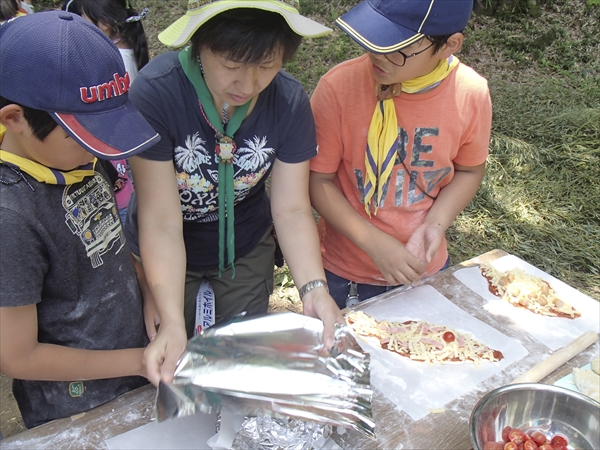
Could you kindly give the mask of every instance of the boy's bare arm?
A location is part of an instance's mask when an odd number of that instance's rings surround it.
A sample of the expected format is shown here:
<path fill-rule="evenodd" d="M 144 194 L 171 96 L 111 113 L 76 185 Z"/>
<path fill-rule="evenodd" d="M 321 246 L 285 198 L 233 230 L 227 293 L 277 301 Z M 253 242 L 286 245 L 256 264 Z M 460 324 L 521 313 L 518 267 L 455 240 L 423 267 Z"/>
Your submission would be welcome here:
<path fill-rule="evenodd" d="M 409 284 L 418 280 L 425 269 L 425 265 L 409 252 L 404 245 L 393 237 L 375 227 L 357 213 L 334 183 L 335 174 L 320 173 L 310 171 L 310 191 L 312 205 L 327 222 L 361 249 L 370 257 L 385 277 L 380 281 L 390 285 Z"/>
<path fill-rule="evenodd" d="M 477 166 L 464 166 L 457 164 L 454 165 L 455 174 L 451 182 L 441 190 L 437 198 L 426 217 L 425 223 L 440 224 L 445 231 L 470 202 L 478 190 L 485 172 L 485 163 Z"/>
<path fill-rule="evenodd" d="M 416 256 L 427 263 L 432 260 L 440 245 L 444 234 L 447 229 L 473 198 L 479 188 L 485 172 L 485 163 L 477 166 L 463 166 L 455 163 L 455 175 L 450 183 L 440 190 L 439 194 L 429 211 L 422 225 L 416 229 L 407 244 L 407 248 Z"/>
<path fill-rule="evenodd" d="M 115 350 L 86 350 L 38 342 L 37 311 L 36 305 L 0 308 L 0 372 L 10 377 L 25 380 L 58 381 L 89 380 L 138 375 L 146 377 L 146 373 L 142 362 L 143 348 Z"/>

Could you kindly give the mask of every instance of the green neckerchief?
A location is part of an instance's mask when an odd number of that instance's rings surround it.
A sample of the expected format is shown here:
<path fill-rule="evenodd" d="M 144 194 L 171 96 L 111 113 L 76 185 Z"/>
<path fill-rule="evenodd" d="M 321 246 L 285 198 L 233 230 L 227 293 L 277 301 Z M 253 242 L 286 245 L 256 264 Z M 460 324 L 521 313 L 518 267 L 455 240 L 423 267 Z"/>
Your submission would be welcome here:
<path fill-rule="evenodd" d="M 191 54 L 191 46 L 188 46 L 179 53 L 178 57 L 185 74 L 193 85 L 199 98 L 199 106 L 210 126 L 216 131 L 216 150 L 218 161 L 218 186 L 217 190 L 218 196 L 219 220 L 219 277 L 225 268 L 224 258 L 225 248 L 227 248 L 228 262 L 232 269 L 232 279 L 235 275 L 234 260 L 235 256 L 234 217 L 234 199 L 235 195 L 233 173 L 233 159 L 236 148 L 233 136 L 240 126 L 246 115 L 252 100 L 241 106 L 237 107 L 232 117 L 224 128 L 200 69 L 197 59 Z M 228 234 L 225 243 L 225 230 Z"/>
<path fill-rule="evenodd" d="M 0 163 L 5 163 L 14 167 L 18 170 L 31 176 L 39 182 L 48 184 L 67 185 L 74 184 L 81 181 L 88 176 L 93 176 L 95 172 L 94 168 L 97 160 L 95 159 L 90 163 L 70 171 L 61 171 L 54 169 L 48 167 L 31 160 L 22 157 L 6 151 L 0 150 Z"/>

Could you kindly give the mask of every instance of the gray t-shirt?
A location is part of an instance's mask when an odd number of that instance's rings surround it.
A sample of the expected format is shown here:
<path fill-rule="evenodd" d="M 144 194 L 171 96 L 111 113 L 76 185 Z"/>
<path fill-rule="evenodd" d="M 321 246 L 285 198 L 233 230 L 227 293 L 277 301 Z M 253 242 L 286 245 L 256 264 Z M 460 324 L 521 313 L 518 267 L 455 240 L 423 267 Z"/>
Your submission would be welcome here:
<path fill-rule="evenodd" d="M 25 173 L 26 183 L 7 164 L 1 163 L 0 169 L 0 308 L 35 304 L 38 310 L 38 342 L 78 348 L 107 350 L 147 346 L 139 286 L 117 211 L 111 186 L 98 171 L 73 185 L 43 184 Z M 13 380 L 13 390 L 26 426 L 30 428 L 52 420 L 82 412 L 111 400 L 123 393 L 147 383 L 142 377 L 124 377 L 104 380 L 58 382 Z"/>

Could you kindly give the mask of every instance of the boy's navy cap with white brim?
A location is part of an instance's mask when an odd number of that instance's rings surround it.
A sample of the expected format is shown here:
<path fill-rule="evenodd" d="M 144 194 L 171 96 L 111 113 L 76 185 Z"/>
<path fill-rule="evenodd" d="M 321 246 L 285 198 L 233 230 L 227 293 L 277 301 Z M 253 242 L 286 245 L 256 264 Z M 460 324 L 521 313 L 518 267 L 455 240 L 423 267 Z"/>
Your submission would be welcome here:
<path fill-rule="evenodd" d="M 46 11 L 16 18 L 0 26 L 0 96 L 23 106 L 48 112 L 55 121 L 78 143 L 95 156 L 105 159 L 121 159 L 130 157 L 156 144 L 161 138 L 128 99 L 129 79 L 119 50 L 96 26 L 77 15 L 62 11 Z"/>
<path fill-rule="evenodd" d="M 175 48 L 184 46 L 198 29 L 202 25 L 215 16 L 228 10 L 244 8 L 255 8 L 280 14 L 286 21 L 292 30 L 299 35 L 309 38 L 320 37 L 332 33 L 332 29 L 299 14 L 299 0 L 188 0 L 188 6 L 187 13 L 180 18 L 158 35 L 159 39 L 164 45 Z"/>
<path fill-rule="evenodd" d="M 395 52 L 413 44 L 426 36 L 440 36 L 449 35 L 463 31 L 466 27 L 473 8 L 473 0 L 365 0 L 337 19 L 335 23 L 360 45 L 370 52 L 382 54 Z"/>

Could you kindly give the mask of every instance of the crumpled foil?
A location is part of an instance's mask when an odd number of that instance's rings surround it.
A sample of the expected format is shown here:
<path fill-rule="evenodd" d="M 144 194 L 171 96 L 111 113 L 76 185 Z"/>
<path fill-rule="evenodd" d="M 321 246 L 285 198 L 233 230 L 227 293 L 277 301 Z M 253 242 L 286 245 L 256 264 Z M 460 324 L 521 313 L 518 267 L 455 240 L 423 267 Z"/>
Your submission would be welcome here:
<path fill-rule="evenodd" d="M 155 407 L 155 416 L 158 421 L 195 414 L 197 411 L 210 413 L 212 408 L 225 406 L 237 408 L 248 417 L 267 414 L 279 419 L 293 418 L 354 429 L 373 438 L 375 424 L 372 418 L 371 404 L 372 394 L 369 368 L 370 356 L 360 348 L 347 326 L 336 328 L 334 346 L 329 350 L 325 349 L 322 342 L 323 325 L 320 320 L 294 313 L 283 312 L 249 317 L 238 316 L 229 322 L 206 329 L 189 341 L 186 352 L 178 362 L 173 383 L 159 385 Z"/>
<path fill-rule="evenodd" d="M 276 419 L 264 413 L 256 417 L 246 418 L 235 438 L 232 445 L 232 450 L 309 450 L 322 448 L 332 431 L 332 425 L 322 424 L 294 419 Z"/>

